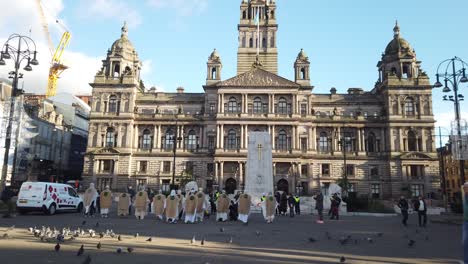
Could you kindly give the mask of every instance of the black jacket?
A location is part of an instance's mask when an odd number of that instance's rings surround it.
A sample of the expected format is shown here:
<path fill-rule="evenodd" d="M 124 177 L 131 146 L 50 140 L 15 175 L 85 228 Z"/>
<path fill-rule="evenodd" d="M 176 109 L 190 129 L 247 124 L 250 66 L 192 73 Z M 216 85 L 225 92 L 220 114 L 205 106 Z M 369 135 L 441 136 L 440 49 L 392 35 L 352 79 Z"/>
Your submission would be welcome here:
<path fill-rule="evenodd" d="M 398 205 L 399 208 L 403 211 L 408 211 L 409 207 L 408 203 L 406 199 L 400 199 Z"/>
<path fill-rule="evenodd" d="M 321 193 L 315 196 L 314 197 L 315 201 L 316 199 L 316 204 L 315 209 L 318 210 L 323 210 L 323 196 Z"/>
<path fill-rule="evenodd" d="M 419 211 L 420 204 L 420 200 L 416 200 L 414 203 L 414 209 L 415 211 Z M 423 199 L 424 208 L 423 212 L 426 212 L 427 210 L 427 206 L 425 200 Z"/>

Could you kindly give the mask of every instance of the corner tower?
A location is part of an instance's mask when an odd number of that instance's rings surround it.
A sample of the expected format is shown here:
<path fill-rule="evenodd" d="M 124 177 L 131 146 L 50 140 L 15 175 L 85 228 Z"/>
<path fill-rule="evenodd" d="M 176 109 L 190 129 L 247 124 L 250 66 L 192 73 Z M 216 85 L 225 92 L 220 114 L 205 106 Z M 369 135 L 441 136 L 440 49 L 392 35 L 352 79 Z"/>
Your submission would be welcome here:
<path fill-rule="evenodd" d="M 242 0 L 240 8 L 240 22 L 238 26 L 239 36 L 237 67 L 237 73 L 238 75 L 251 70 L 252 65 L 256 62 L 257 54 L 258 53 L 259 60 L 262 64 L 265 70 L 278 74 L 278 53 L 276 43 L 276 35 L 278 28 L 276 21 L 276 0 Z M 258 19 L 256 18 L 258 13 Z"/>

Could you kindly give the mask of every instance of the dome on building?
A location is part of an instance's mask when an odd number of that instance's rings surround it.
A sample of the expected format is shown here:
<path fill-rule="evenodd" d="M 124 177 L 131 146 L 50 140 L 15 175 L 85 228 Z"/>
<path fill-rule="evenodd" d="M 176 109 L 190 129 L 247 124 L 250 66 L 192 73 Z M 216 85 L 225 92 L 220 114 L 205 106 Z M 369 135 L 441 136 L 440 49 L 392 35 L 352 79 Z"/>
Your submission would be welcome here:
<path fill-rule="evenodd" d="M 119 53 L 122 52 L 127 52 L 131 53 L 135 52 L 135 49 L 133 45 L 128 38 L 128 29 L 127 24 L 125 21 L 124 24 L 120 31 L 122 31 L 121 38 L 117 39 L 112 45 L 111 51 Z"/>
<path fill-rule="evenodd" d="M 304 50 L 302 48 L 297 57 L 297 59 L 304 60 L 308 60 L 308 56 Z"/>
<path fill-rule="evenodd" d="M 396 22 L 396 24 L 393 30 L 394 30 L 394 37 L 392 41 L 388 44 L 385 50 L 385 55 L 394 55 L 400 53 L 404 54 L 413 55 L 414 53 L 413 49 L 407 40 L 406 40 L 400 36 L 400 28 L 398 24 L 398 22 Z"/>
<path fill-rule="evenodd" d="M 210 55 L 209 59 L 216 61 L 219 61 L 220 59 L 220 57 L 216 49 L 214 49 L 212 53 Z"/>

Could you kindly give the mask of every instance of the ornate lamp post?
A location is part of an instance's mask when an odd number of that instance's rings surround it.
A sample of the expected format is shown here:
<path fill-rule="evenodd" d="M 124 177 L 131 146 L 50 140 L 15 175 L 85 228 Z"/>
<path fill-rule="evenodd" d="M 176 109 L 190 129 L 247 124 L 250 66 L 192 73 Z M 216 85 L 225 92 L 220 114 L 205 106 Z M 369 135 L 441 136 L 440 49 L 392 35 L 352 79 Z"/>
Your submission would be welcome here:
<path fill-rule="evenodd" d="M 4 188 L 6 183 L 9 157 L 9 152 L 11 144 L 12 130 L 12 122 L 13 124 L 15 102 L 17 97 L 22 95 L 23 91 L 18 88 L 18 80 L 23 77 L 23 74 L 19 72 L 22 62 L 27 62 L 27 63 L 23 70 L 28 71 L 32 71 L 32 65 L 35 66 L 39 64 L 38 60 L 36 58 L 37 54 L 35 42 L 29 37 L 16 34 L 11 34 L 3 46 L 0 55 L 0 66 L 6 65 L 6 60 L 12 59 L 14 63 L 14 70 L 9 73 L 11 79 L 13 79 L 10 106 L 10 111 L 8 114 L 8 121 L 5 142 L 5 151 L 3 167 L 0 183 L 0 191 Z M 12 168 L 12 179 L 14 179 L 16 156 L 14 154 Z"/>
<path fill-rule="evenodd" d="M 178 136 L 178 114 L 177 114 L 173 117 L 175 117 L 175 125 L 174 134 L 172 138 L 173 146 L 173 157 L 172 180 L 172 184 L 171 189 L 176 189 L 175 179 L 176 169 L 177 148 L 177 144 L 182 140 L 182 138 Z"/>
<path fill-rule="evenodd" d="M 460 95 L 458 89 L 462 83 L 467 83 L 468 79 L 466 75 L 466 68 L 465 68 L 468 64 L 458 57 L 453 57 L 455 58 L 448 59 L 440 63 L 438 67 L 436 76 L 437 80 L 433 87 L 439 88 L 444 87 L 442 91 L 446 93 L 453 91 L 454 95 L 450 96 L 444 95 L 443 98 L 444 101 L 452 101 L 454 104 L 455 112 L 455 116 L 457 139 L 453 142 L 454 146 L 460 150 L 460 155 L 462 156 L 463 143 L 462 136 L 461 128 L 460 107 L 460 101 L 464 101 L 464 97 L 461 93 Z M 460 168 L 460 176 L 462 184 L 465 184 L 464 162 L 461 157 L 459 166 Z M 444 80 L 445 86 L 440 81 L 441 76 Z M 452 89 L 449 88 L 449 83 L 452 87 Z"/>

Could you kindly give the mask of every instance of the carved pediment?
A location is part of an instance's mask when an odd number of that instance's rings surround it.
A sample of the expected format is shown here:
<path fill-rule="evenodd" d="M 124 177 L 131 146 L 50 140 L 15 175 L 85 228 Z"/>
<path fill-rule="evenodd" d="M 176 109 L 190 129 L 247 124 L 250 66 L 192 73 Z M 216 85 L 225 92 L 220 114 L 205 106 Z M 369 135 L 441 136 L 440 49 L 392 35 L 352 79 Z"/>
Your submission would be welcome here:
<path fill-rule="evenodd" d="M 252 70 L 236 76 L 227 80 L 217 83 L 216 86 L 221 87 L 295 87 L 293 88 L 300 87 L 300 85 L 294 82 L 267 71 L 260 68 L 253 68 Z"/>
<path fill-rule="evenodd" d="M 114 148 L 101 148 L 103 149 L 99 149 L 92 152 L 94 154 L 120 154 L 120 152 Z"/>
<path fill-rule="evenodd" d="M 403 154 L 399 157 L 402 159 L 431 159 L 431 157 L 425 154 L 417 152 L 411 152 L 409 153 Z"/>

